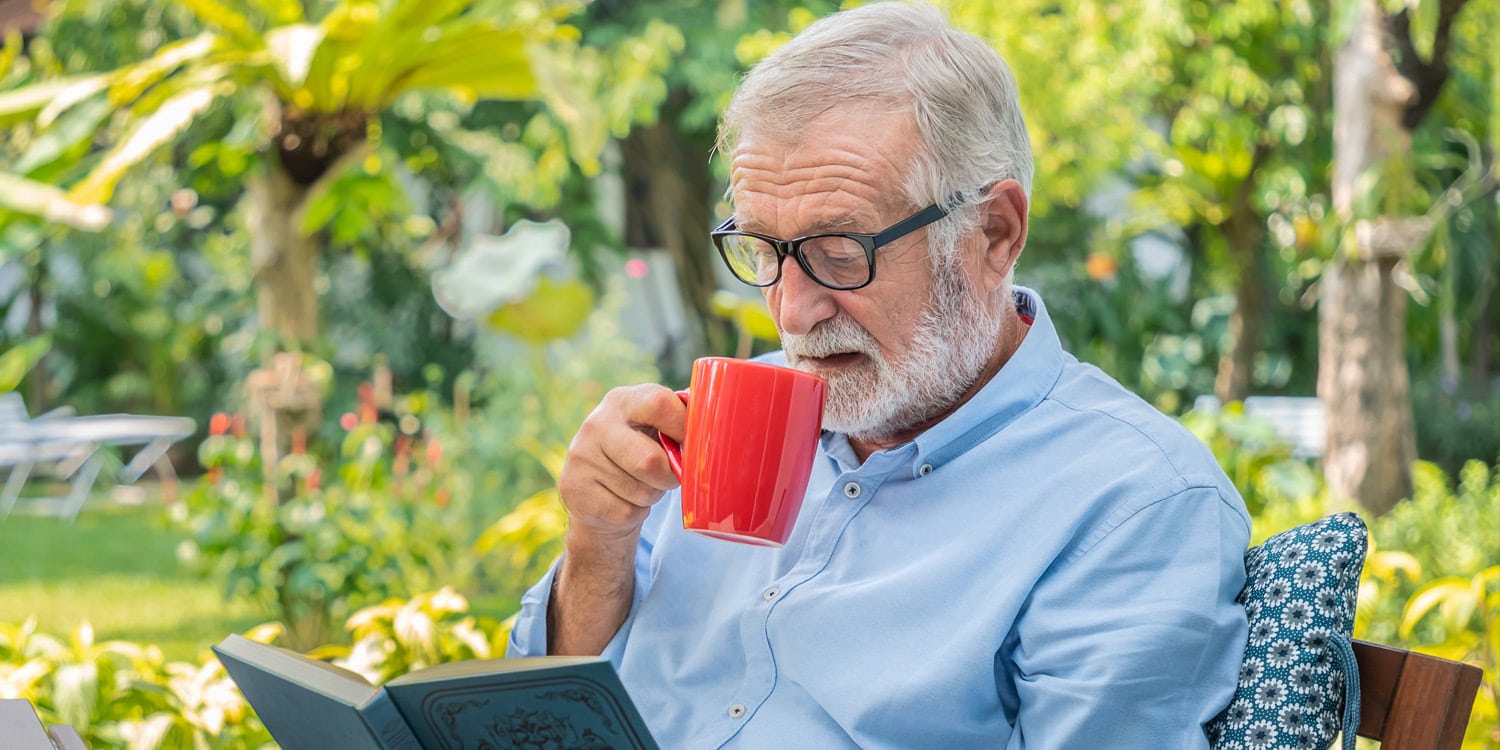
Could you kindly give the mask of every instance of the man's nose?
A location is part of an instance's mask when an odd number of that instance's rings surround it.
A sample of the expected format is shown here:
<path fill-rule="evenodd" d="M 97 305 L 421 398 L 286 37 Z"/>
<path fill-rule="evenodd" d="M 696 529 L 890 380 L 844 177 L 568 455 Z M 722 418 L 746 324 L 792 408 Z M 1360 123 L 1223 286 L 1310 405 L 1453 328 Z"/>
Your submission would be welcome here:
<path fill-rule="evenodd" d="M 788 256 L 782 260 L 780 281 L 766 290 L 768 305 L 781 331 L 796 335 L 805 335 L 817 324 L 836 315 L 838 307 L 831 290 L 818 283 L 808 275 L 794 257 Z"/>

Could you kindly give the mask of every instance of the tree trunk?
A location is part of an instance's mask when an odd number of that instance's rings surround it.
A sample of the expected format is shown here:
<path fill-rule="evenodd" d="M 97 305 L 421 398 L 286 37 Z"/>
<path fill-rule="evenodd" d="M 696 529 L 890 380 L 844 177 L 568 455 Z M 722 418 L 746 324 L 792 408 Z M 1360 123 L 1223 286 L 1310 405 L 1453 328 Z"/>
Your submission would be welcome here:
<path fill-rule="evenodd" d="M 1263 220 L 1252 204 L 1256 179 L 1255 168 L 1262 159 L 1256 158 L 1249 173 L 1237 191 L 1232 203 L 1230 217 L 1220 227 L 1236 275 L 1235 308 L 1229 320 L 1230 349 L 1220 357 L 1215 384 L 1215 394 L 1221 403 L 1244 400 L 1252 390 L 1256 356 L 1259 352 L 1266 300 L 1265 261 L 1262 250 Z"/>
<path fill-rule="evenodd" d="M 1390 257 L 1337 263 L 1323 273 L 1319 303 L 1319 367 L 1318 394 L 1328 408 L 1324 474 L 1334 498 L 1357 500 L 1368 511 L 1381 515 L 1412 492 L 1411 464 L 1417 456 L 1404 350 L 1405 293 L 1391 278 L 1400 259 Z"/>
<path fill-rule="evenodd" d="M 1382 8 L 1376 0 L 1360 0 L 1359 18 L 1336 60 L 1333 203 L 1345 226 L 1345 243 L 1322 276 L 1319 303 L 1319 360 L 1318 394 L 1327 406 L 1327 437 L 1322 466 L 1334 502 L 1355 500 L 1372 513 L 1383 514 L 1412 492 L 1411 466 L 1416 457 L 1413 418 L 1405 358 L 1405 292 L 1395 283 L 1394 271 L 1421 238 L 1411 220 L 1372 220 L 1356 216 L 1361 176 L 1384 168 L 1390 159 L 1403 159 L 1412 147 L 1402 117 L 1414 98 L 1413 87 L 1396 69 L 1387 50 L 1388 32 Z"/>
<path fill-rule="evenodd" d="M 661 248 L 673 259 L 678 276 L 680 297 L 690 328 L 689 336 L 697 340 L 687 343 L 695 351 L 723 352 L 728 345 L 728 325 L 713 313 L 712 298 L 717 286 L 714 265 L 719 262 L 710 242 L 713 183 L 709 159 L 713 144 L 713 133 L 683 131 L 678 125 L 685 95 L 678 93 L 669 98 L 656 125 L 635 127 L 622 144 L 623 170 L 626 183 L 627 244 L 634 247 Z"/>
<path fill-rule="evenodd" d="M 304 235 L 301 230 L 301 210 L 308 193 L 308 187 L 297 183 L 282 167 L 273 164 L 262 174 L 253 177 L 247 182 L 248 222 L 253 231 L 250 236 L 252 269 L 256 286 L 259 319 L 262 330 L 276 336 L 277 349 L 301 350 L 316 340 L 319 328 L 318 299 L 315 284 L 318 238 Z"/>

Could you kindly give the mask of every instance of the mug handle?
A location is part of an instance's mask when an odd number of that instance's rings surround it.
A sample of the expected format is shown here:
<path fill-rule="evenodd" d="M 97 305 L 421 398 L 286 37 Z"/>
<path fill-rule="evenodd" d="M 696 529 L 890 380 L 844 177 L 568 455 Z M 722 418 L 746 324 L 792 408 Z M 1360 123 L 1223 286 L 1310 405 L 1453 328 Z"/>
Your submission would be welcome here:
<path fill-rule="evenodd" d="M 680 484 L 683 480 L 684 471 L 681 445 L 675 440 L 658 431 L 657 436 L 658 441 L 666 452 L 670 468 Z M 689 390 L 680 390 L 675 393 L 685 406 L 689 403 Z"/>

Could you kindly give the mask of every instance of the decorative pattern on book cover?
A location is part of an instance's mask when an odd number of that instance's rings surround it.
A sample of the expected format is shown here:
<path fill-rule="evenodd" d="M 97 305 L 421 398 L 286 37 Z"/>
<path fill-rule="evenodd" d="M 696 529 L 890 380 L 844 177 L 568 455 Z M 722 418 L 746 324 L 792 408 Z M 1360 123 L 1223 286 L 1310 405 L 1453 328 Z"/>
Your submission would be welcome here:
<path fill-rule="evenodd" d="M 420 727 L 413 727 L 418 735 L 427 735 L 428 750 L 504 750 L 510 748 L 554 748 L 558 750 L 656 750 L 656 746 L 611 670 L 602 682 L 576 667 L 565 670 L 542 670 L 534 676 L 511 674 L 502 682 L 480 679 L 463 681 L 446 687 L 428 687 L 418 707 Z"/>

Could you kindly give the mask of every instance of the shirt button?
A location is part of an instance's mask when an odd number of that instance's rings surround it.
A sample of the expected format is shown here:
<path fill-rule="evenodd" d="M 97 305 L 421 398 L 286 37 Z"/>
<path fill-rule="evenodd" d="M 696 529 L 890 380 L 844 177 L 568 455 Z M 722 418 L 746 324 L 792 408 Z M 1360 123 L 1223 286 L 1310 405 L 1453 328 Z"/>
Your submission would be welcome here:
<path fill-rule="evenodd" d="M 919 475 L 924 477 L 928 475 L 933 471 L 934 467 L 930 464 L 923 463 L 919 468 Z"/>
<path fill-rule="evenodd" d="M 746 713 L 746 708 L 741 704 L 734 704 L 729 707 L 727 712 L 730 718 L 737 719 L 743 718 Z"/>
<path fill-rule="evenodd" d="M 763 598 L 767 601 L 773 601 L 779 594 L 779 588 L 773 587 L 763 591 Z"/>
<path fill-rule="evenodd" d="M 861 492 L 861 486 L 856 482 L 849 482 L 843 488 L 845 496 L 851 499 L 859 498 Z"/>

